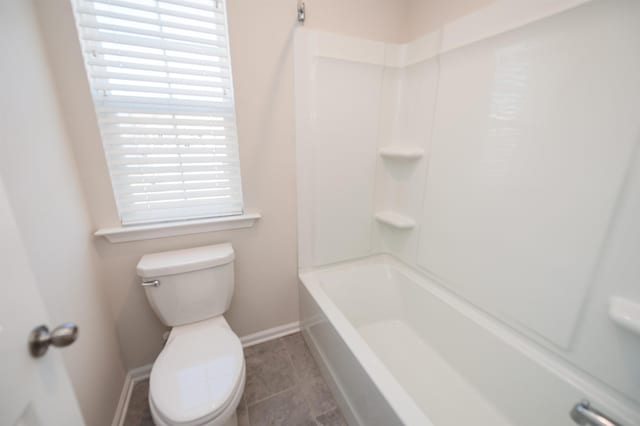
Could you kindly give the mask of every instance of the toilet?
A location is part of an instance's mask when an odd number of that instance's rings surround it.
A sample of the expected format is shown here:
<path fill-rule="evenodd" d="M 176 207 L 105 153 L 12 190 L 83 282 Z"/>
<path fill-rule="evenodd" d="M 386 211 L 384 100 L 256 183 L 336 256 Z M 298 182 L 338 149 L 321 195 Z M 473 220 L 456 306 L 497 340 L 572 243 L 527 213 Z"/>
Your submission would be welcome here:
<path fill-rule="evenodd" d="M 144 255 L 137 265 L 137 272 L 140 277 L 149 303 L 163 324 L 172 327 L 165 345 L 153 365 L 150 376 L 149 402 L 153 420 L 157 426 L 237 426 L 236 410 L 244 390 L 245 376 L 245 365 L 242 346 L 239 338 L 231 329 L 223 316 L 229 307 L 234 290 L 234 252 L 231 244 L 219 244 L 202 247 Z"/>

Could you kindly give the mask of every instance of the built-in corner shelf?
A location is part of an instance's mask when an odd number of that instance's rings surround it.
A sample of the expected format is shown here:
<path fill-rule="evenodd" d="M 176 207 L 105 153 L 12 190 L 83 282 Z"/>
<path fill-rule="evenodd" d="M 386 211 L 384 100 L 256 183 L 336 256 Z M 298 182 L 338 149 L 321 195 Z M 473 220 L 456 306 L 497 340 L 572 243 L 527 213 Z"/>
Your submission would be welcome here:
<path fill-rule="evenodd" d="M 382 211 L 375 214 L 375 219 L 381 223 L 397 229 L 406 230 L 411 229 L 415 227 L 415 220 L 405 215 L 396 212 L 390 211 Z"/>
<path fill-rule="evenodd" d="M 619 297 L 612 297 L 610 301 L 609 312 L 611 319 L 620 326 L 640 336 L 640 303 Z"/>
<path fill-rule="evenodd" d="M 379 150 L 380 155 L 384 158 L 394 159 L 401 160 L 416 160 L 421 158 L 424 154 L 424 150 L 417 148 L 413 147 L 397 146 L 392 146 L 388 147 L 384 147 Z"/>

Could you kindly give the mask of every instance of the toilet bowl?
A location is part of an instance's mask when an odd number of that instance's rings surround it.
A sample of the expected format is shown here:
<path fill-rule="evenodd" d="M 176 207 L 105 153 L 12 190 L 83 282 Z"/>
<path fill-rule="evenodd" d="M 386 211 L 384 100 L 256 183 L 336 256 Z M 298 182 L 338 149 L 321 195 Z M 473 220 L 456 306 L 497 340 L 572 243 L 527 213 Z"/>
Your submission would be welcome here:
<path fill-rule="evenodd" d="M 245 365 L 242 346 L 239 338 L 232 330 L 222 315 L 228 309 L 233 291 L 233 266 L 234 254 L 230 243 L 191 249 L 145 255 L 140 261 L 137 268 L 150 304 L 162 322 L 172 327 L 166 343 L 153 365 L 150 376 L 149 403 L 154 422 L 159 426 L 233 426 L 237 425 L 236 410 L 243 393 L 245 381 Z"/>

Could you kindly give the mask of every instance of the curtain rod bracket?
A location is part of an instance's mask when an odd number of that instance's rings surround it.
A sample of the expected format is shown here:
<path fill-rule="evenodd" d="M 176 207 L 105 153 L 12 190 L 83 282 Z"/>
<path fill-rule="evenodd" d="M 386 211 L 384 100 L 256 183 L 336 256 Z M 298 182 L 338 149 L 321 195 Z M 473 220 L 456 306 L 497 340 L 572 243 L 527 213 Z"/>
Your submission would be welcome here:
<path fill-rule="evenodd" d="M 299 23 L 304 24 L 306 17 L 306 10 L 305 3 L 303 2 L 298 5 L 297 12 L 297 19 Z"/>

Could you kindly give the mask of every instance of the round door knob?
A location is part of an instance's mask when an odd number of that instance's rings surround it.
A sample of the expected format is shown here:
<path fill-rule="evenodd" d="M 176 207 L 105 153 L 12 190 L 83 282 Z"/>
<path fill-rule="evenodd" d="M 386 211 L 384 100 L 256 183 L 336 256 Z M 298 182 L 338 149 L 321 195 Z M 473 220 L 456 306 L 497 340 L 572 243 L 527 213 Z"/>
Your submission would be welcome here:
<path fill-rule="evenodd" d="M 65 347 L 70 345 L 75 342 L 78 336 L 78 326 L 72 323 L 64 323 L 50 332 L 47 326 L 41 325 L 33 329 L 29 336 L 29 351 L 33 357 L 42 357 L 47 351 L 50 345 L 57 347 Z"/>

